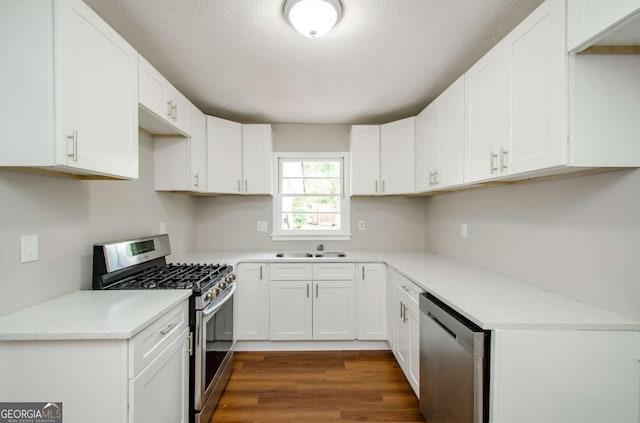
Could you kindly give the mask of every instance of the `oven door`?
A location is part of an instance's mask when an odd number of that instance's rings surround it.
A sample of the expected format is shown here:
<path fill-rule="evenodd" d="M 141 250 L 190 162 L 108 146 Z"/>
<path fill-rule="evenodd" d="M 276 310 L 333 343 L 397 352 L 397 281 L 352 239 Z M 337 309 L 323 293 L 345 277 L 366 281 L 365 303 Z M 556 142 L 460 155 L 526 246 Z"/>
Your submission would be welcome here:
<path fill-rule="evenodd" d="M 230 375 L 231 369 L 234 343 L 233 336 L 233 294 L 235 290 L 235 282 L 225 293 L 224 297 L 219 301 L 202 310 L 196 311 L 195 342 L 194 356 L 195 360 L 194 379 L 194 394 L 195 422 L 208 422 L 222 393 Z"/>

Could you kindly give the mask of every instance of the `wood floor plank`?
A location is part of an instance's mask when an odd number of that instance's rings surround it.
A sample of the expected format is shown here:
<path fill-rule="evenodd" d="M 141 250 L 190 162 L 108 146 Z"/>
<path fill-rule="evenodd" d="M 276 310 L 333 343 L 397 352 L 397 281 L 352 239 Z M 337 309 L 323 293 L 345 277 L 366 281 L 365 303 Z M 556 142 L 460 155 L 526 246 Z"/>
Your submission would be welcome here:
<path fill-rule="evenodd" d="M 236 352 L 232 376 L 210 423 L 229 422 L 302 422 L 306 423 L 323 422 L 424 422 L 420 414 L 418 401 L 390 351 L 324 351 L 316 352 Z"/>

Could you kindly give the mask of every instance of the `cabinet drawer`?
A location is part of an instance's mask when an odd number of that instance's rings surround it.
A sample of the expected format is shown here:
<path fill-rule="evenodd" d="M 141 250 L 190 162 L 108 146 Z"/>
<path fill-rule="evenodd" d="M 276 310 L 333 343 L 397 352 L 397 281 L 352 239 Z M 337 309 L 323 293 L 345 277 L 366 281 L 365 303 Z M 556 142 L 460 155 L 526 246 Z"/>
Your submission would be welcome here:
<path fill-rule="evenodd" d="M 355 263 L 313 263 L 313 280 L 353 280 L 355 272 Z"/>
<path fill-rule="evenodd" d="M 129 376 L 132 378 L 136 376 L 147 366 L 188 327 L 188 300 L 172 309 L 150 325 L 130 340 L 129 349 Z"/>
<path fill-rule="evenodd" d="M 311 280 L 313 272 L 312 269 L 312 264 L 308 263 L 280 263 L 276 264 L 271 264 L 269 268 L 270 280 L 298 280 L 302 281 L 307 280 Z"/>
<path fill-rule="evenodd" d="M 413 305 L 417 308 L 419 308 L 419 294 L 424 291 L 410 280 L 402 274 L 398 273 L 397 278 L 398 287 L 407 294 L 407 296 Z"/>

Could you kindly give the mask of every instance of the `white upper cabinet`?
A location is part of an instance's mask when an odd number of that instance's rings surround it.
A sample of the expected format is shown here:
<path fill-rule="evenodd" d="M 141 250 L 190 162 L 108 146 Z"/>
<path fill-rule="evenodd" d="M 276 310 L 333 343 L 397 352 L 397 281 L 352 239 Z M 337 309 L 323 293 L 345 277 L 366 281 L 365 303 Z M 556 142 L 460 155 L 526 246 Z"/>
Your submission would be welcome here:
<path fill-rule="evenodd" d="M 215 193 L 238 194 L 271 194 L 272 180 L 272 168 L 271 164 L 272 152 L 272 130 L 270 125 L 261 124 L 251 125 L 244 125 L 215 117 L 207 116 L 208 158 L 208 191 Z"/>
<path fill-rule="evenodd" d="M 206 116 L 192 104 L 191 109 L 191 137 L 187 138 L 180 136 L 170 136 L 156 137 L 154 141 L 154 186 L 157 191 L 182 191 L 207 192 L 207 141 Z"/>
<path fill-rule="evenodd" d="M 407 166 L 408 163 L 414 163 L 415 145 L 415 116 L 382 125 L 353 125 L 351 131 L 350 155 L 351 159 L 351 195 L 390 195 L 414 193 L 414 166 Z"/>
<path fill-rule="evenodd" d="M 416 191 L 421 192 L 463 184 L 464 162 L 465 122 L 465 100 L 464 77 L 461 77 L 444 92 L 416 117 Z"/>
<path fill-rule="evenodd" d="M 0 105 L 0 124 L 4 130 L 0 142 L 0 166 L 35 167 L 81 175 L 126 178 L 138 178 L 138 128 L 137 100 L 138 96 L 137 53 L 132 47 L 87 6 L 81 0 L 39 1 L 5 0 L 2 4 L 0 19 L 0 55 L 11 60 L 11 66 L 4 66 L 0 76 L 0 81 L 6 101 Z"/>
<path fill-rule="evenodd" d="M 436 100 L 416 116 L 416 134 L 415 187 L 417 192 L 425 192 L 433 189 L 437 175 L 435 173 L 440 169 L 440 135 L 439 108 Z"/>
<path fill-rule="evenodd" d="M 567 0 L 568 13 L 567 20 L 567 51 L 574 51 L 579 50 L 586 45 L 595 41 L 610 30 L 634 15 L 637 15 L 640 10 L 640 0 Z"/>
<path fill-rule="evenodd" d="M 242 125 L 238 123 L 211 116 L 207 116 L 207 132 L 208 164 L 208 188 L 209 192 L 238 194 L 242 193 Z"/>
<path fill-rule="evenodd" d="M 504 89 L 503 55 L 502 42 L 492 49 L 471 68 L 465 73 L 465 102 L 466 106 L 465 156 L 464 182 L 475 182 L 498 176 L 504 168 L 499 165 L 500 148 L 505 148 L 507 144 L 507 132 L 508 124 L 504 101 L 505 100 Z"/>
<path fill-rule="evenodd" d="M 504 78 L 506 85 L 509 130 L 507 146 L 502 145 L 499 159 L 501 173 L 517 174 L 559 166 L 566 163 L 567 144 L 566 139 L 567 99 L 567 56 L 565 47 L 565 0 L 547 0 L 531 14 L 503 40 Z"/>
<path fill-rule="evenodd" d="M 143 57 L 139 54 L 139 92 L 140 114 L 140 127 L 154 134 L 162 135 L 179 134 L 187 136 L 190 134 L 191 102 L 174 87 Z"/>
<path fill-rule="evenodd" d="M 265 124 L 246 124 L 242 126 L 242 158 L 243 184 L 243 193 L 248 194 L 271 194 L 272 186 L 272 166 L 271 160 L 273 151 L 272 144 L 272 130 L 271 125 Z"/>
<path fill-rule="evenodd" d="M 381 125 L 380 146 L 381 164 L 380 169 L 381 191 L 383 195 L 389 195 L 413 193 L 415 189 L 415 166 L 413 165 L 415 161 L 415 125 L 416 117 L 411 117 L 397 121 Z"/>
<path fill-rule="evenodd" d="M 350 145 L 351 195 L 380 195 L 380 125 L 354 125 L 351 127 L 350 140 Z"/>

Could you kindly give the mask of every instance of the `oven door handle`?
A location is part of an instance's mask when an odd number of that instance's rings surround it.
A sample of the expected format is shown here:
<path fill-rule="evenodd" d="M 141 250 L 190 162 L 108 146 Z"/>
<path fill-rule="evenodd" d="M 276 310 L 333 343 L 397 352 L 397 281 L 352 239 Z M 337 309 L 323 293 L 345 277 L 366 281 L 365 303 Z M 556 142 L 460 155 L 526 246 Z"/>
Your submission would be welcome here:
<path fill-rule="evenodd" d="M 216 312 L 229 300 L 230 300 L 236 288 L 236 284 L 234 282 L 229 289 L 225 292 L 225 296 L 220 300 L 202 310 L 203 316 L 208 316 Z"/>

